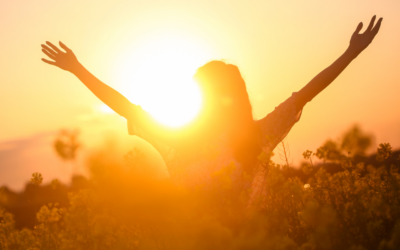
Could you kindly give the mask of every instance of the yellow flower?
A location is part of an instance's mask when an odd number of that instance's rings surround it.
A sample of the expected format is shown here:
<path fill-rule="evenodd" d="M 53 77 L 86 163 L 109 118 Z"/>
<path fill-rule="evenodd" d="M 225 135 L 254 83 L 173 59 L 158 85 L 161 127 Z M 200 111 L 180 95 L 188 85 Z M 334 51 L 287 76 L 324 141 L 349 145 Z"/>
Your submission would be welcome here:
<path fill-rule="evenodd" d="M 31 180 L 30 181 L 32 184 L 37 185 L 37 186 L 41 184 L 43 180 L 43 178 L 41 174 L 42 173 L 35 172 L 37 173 L 33 173 L 32 176 Z"/>

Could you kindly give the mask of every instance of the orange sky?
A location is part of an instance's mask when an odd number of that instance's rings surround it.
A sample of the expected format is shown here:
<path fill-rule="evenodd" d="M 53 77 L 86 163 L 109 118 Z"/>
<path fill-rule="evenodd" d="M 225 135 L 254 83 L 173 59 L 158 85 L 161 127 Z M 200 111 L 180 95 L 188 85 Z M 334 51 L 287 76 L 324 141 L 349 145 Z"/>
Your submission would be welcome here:
<path fill-rule="evenodd" d="M 184 41 L 189 45 L 184 52 L 193 59 L 194 69 L 212 59 L 224 59 L 238 66 L 247 84 L 256 119 L 262 118 L 331 63 L 345 51 L 352 33 L 361 20 L 366 25 L 374 14 L 384 17 L 381 29 L 374 41 L 330 86 L 305 107 L 301 120 L 292 130 L 287 138 L 295 162 L 299 161 L 304 150 L 315 149 L 328 138 L 336 138 L 352 124 L 358 123 L 367 131 L 376 135 L 377 142 L 389 142 L 396 148 L 400 147 L 400 111 L 399 107 L 400 79 L 400 2 L 396 0 L 390 1 L 348 0 L 310 1 L 217 1 L 213 0 L 191 1 L 76 1 L 8 1 L 3 3 L 0 18 L 1 45 L 0 60 L 0 115 L 1 119 L 0 142 L 32 138 L 36 135 L 71 127 L 82 127 L 82 134 L 88 138 L 104 128 L 113 127 L 125 134 L 127 125 L 120 119 L 110 119 L 106 122 L 95 122 L 111 116 L 99 111 L 100 102 L 71 74 L 47 65 L 40 61 L 43 56 L 39 45 L 47 40 L 55 42 L 60 40 L 69 46 L 88 69 L 106 83 L 127 95 L 131 101 L 145 107 L 148 100 L 158 99 L 161 91 L 169 81 L 155 83 L 146 89 L 136 81 L 130 86 L 126 80 L 121 80 L 121 74 L 130 74 L 126 66 L 132 65 L 132 74 L 138 71 L 145 55 L 139 54 L 144 43 L 159 47 L 167 33 L 173 41 Z M 5 166 L 0 161 L 0 177 Z M 0 153 L 8 143 L 0 144 Z M 0 185 L 8 179 L 3 175 Z M 184 72 L 189 75 L 195 72 Z"/>

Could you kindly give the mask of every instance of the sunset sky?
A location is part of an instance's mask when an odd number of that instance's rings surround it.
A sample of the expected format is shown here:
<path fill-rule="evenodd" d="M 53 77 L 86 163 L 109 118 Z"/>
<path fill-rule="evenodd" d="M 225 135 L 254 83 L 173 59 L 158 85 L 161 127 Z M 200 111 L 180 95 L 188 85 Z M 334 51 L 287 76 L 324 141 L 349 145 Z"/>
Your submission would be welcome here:
<path fill-rule="evenodd" d="M 0 26 L 0 106 L 0 186 L 4 184 L 16 189 L 21 188 L 32 172 L 46 172 L 48 177 L 68 180 L 70 172 L 63 170 L 51 147 L 55 132 L 63 128 L 80 128 L 83 142 L 89 147 L 99 141 L 104 131 L 118 131 L 128 147 L 136 143 L 127 133 L 125 121 L 109 112 L 93 94 L 70 73 L 43 63 L 40 59 L 45 57 L 39 46 L 47 40 L 57 44 L 60 40 L 73 50 L 82 64 L 101 80 L 128 97 L 132 103 L 140 105 L 161 120 L 171 125 L 180 124 L 194 117 L 199 106 L 199 95 L 191 79 L 196 69 L 211 60 L 225 60 L 238 66 L 246 82 L 256 119 L 261 119 L 335 60 L 346 50 L 353 32 L 361 20 L 367 26 L 372 16 L 383 17 L 382 27 L 372 44 L 325 90 L 305 106 L 301 119 L 287 136 L 294 164 L 300 162 L 302 152 L 307 149 L 314 150 L 329 138 L 337 138 L 345 130 L 355 123 L 376 136 L 376 142 L 390 142 L 396 149 L 400 147 L 400 6 L 400 1 L 341 0 L 239 1 L 194 0 L 190 1 L 113 1 L 109 0 L 83 1 L 51 1 L 37 0 L 33 1 L 9 1 L 1 3 Z M 52 170 L 48 165 L 55 164 Z"/>

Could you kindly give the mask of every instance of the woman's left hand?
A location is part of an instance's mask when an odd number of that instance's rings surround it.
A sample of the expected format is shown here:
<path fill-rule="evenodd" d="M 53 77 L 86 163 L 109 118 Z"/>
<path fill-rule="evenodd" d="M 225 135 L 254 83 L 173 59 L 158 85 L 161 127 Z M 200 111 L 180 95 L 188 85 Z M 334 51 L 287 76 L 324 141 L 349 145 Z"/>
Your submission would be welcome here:
<path fill-rule="evenodd" d="M 43 58 L 42 57 L 42 61 L 48 64 L 56 66 L 64 70 L 69 71 L 73 73 L 78 69 L 80 64 L 79 63 L 73 51 L 61 42 L 59 42 L 60 47 L 66 51 L 64 52 L 50 42 L 47 41 L 46 44 L 48 45 L 42 44 L 42 52 L 47 55 L 50 59 L 55 60 L 53 61 Z"/>
<path fill-rule="evenodd" d="M 370 44 L 378 32 L 380 28 L 383 18 L 379 19 L 375 26 L 374 25 L 376 17 L 374 15 L 368 27 L 364 33 L 360 34 L 359 33 L 363 26 L 363 25 L 362 21 L 357 27 L 351 38 L 350 45 L 348 49 L 357 56 L 359 54 Z"/>

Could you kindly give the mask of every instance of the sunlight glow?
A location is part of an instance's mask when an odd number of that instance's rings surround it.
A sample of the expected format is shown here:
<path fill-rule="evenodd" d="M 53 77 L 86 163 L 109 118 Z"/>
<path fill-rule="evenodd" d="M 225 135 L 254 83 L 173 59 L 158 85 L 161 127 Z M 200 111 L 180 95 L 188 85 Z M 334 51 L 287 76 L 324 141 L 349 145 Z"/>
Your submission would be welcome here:
<path fill-rule="evenodd" d="M 114 113 L 114 111 L 109 107 L 105 104 L 103 104 L 98 107 L 98 108 L 101 112 L 106 113 Z"/>
<path fill-rule="evenodd" d="M 144 39 L 130 51 L 125 50 L 124 55 L 120 57 L 118 67 L 115 73 L 121 86 L 124 95 L 126 95 L 131 102 L 141 106 L 158 120 L 167 125 L 173 127 L 177 127 L 185 124 L 191 121 L 198 113 L 201 107 L 201 94 L 197 85 L 192 78 L 197 68 L 201 66 L 210 58 L 204 45 L 200 44 L 195 39 L 171 32 L 163 32 L 154 34 Z"/>

